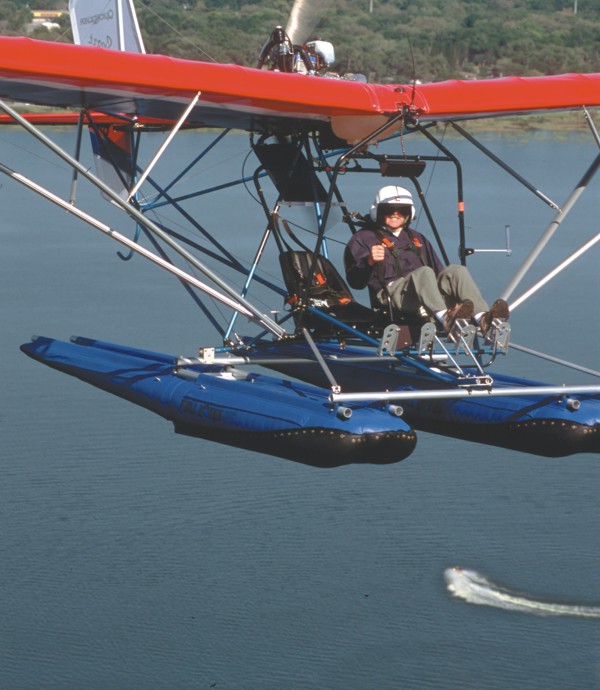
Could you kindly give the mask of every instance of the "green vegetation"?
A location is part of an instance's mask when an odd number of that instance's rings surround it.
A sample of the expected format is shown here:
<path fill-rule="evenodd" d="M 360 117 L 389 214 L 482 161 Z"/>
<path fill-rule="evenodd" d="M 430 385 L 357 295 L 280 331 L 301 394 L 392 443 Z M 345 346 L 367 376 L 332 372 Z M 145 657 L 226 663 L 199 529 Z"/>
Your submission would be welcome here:
<path fill-rule="evenodd" d="M 484 78 L 505 75 L 535 75 L 570 72 L 600 72 L 600 2 L 596 0 L 318 0 L 320 19 L 318 26 L 306 39 L 321 38 L 334 43 L 337 60 L 335 69 L 340 72 L 363 72 L 372 81 L 410 82 L 415 76 L 424 81 L 454 78 Z M 277 24 L 286 25 L 292 1 L 276 0 L 134 0 L 148 52 L 158 52 L 179 57 L 254 65 L 261 47 Z M 25 2 L 17 0 L 0 0 L 0 31 L 5 34 L 24 34 L 31 9 L 67 9 L 65 0 Z M 34 37 L 71 41 L 68 15 L 60 18 L 61 30 L 35 29 Z"/>

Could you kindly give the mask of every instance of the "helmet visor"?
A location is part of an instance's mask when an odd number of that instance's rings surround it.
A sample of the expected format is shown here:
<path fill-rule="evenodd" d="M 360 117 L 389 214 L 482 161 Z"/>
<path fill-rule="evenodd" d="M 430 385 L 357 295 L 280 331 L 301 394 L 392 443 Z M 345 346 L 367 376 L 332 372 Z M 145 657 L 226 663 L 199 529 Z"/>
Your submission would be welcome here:
<path fill-rule="evenodd" d="M 412 207 L 408 205 L 399 204 L 391 203 L 380 203 L 377 208 L 378 214 L 382 217 L 390 216 L 396 213 L 404 217 L 410 217 L 412 213 Z"/>

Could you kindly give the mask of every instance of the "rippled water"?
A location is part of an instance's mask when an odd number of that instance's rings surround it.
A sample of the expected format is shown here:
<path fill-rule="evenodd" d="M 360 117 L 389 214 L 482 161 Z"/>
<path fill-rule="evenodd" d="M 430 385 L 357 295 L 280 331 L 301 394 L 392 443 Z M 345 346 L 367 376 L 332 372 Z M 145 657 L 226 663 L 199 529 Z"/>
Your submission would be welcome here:
<path fill-rule="evenodd" d="M 528 616 L 487 606 L 471 606 L 447 593 L 443 572 L 460 562 L 545 601 L 597 603 L 600 599 L 598 457 L 590 455 L 561 459 L 545 459 L 420 433 L 416 453 L 399 465 L 319 470 L 263 455 L 178 436 L 165 420 L 27 359 L 17 347 L 35 333 L 64 338 L 77 334 L 186 355 L 209 338 L 192 304 L 174 282 L 137 260 L 126 265 L 116 259 L 113 245 L 5 180 L 0 180 L 3 205 L 0 298 L 3 401 L 0 411 L 2 481 L 0 491 L 2 585 L 0 599 L 0 688 L 216 688 L 260 690 L 442 688 L 598 688 L 600 628 L 597 620 Z M 513 316 L 513 336 L 518 341 L 598 369 L 598 251 Z M 514 255 L 492 270 L 492 258 L 477 259 L 474 270 L 489 295 L 498 291 L 524 255 L 531 226 L 540 231 L 553 215 L 539 205 L 530 217 L 520 208 L 524 199 L 505 182 L 467 173 L 481 155 L 458 143 L 465 157 L 470 225 L 482 230 L 481 244 L 493 244 L 492 230 L 513 225 Z M 571 187 L 595 152 L 577 140 L 522 142 L 497 137 L 490 142 L 526 174 L 542 163 L 540 185 L 562 198 L 561 175 Z M 582 242 L 598 230 L 597 182 L 568 236 Z M 547 366 L 511 356 L 509 372 L 547 378 Z M 0 149 L 17 168 L 24 140 L 15 134 L 0 140 Z M 58 172 L 41 160 L 37 174 L 53 181 Z M 566 241 L 546 259 L 551 267 L 563 254 Z M 367 204 L 372 191 L 359 189 L 356 199 Z M 580 381 L 582 375 L 565 373 L 558 380 Z M 185 135 L 188 148 L 196 135 Z"/>

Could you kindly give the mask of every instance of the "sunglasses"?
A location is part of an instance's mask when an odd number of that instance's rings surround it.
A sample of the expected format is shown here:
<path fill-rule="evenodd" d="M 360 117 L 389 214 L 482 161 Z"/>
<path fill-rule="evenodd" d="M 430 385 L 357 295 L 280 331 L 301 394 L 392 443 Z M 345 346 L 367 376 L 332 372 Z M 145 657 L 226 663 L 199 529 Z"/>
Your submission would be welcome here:
<path fill-rule="evenodd" d="M 393 204 L 383 203 L 378 206 L 378 210 L 382 216 L 390 216 L 396 213 L 404 217 L 407 217 L 411 215 L 411 207 L 406 205 Z"/>

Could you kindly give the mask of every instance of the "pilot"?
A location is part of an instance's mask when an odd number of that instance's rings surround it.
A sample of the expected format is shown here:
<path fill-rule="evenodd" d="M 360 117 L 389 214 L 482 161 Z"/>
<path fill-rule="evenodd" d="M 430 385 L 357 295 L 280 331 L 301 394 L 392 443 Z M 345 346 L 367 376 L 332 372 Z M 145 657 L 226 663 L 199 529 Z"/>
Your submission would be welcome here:
<path fill-rule="evenodd" d="M 351 287 L 361 289 L 368 286 L 373 302 L 386 305 L 389 297 L 394 308 L 405 312 L 417 314 L 426 320 L 438 322 L 446 333 L 450 333 L 458 318 L 476 322 L 485 337 L 495 319 L 509 320 L 509 305 L 500 298 L 489 308 L 468 270 L 462 265 L 443 265 L 430 242 L 425 236 L 410 228 L 410 222 L 417 216 L 411 192 L 401 186 L 386 186 L 379 190 L 370 209 L 370 222 L 352 237 L 346 248 L 345 255 L 346 276 Z"/>

